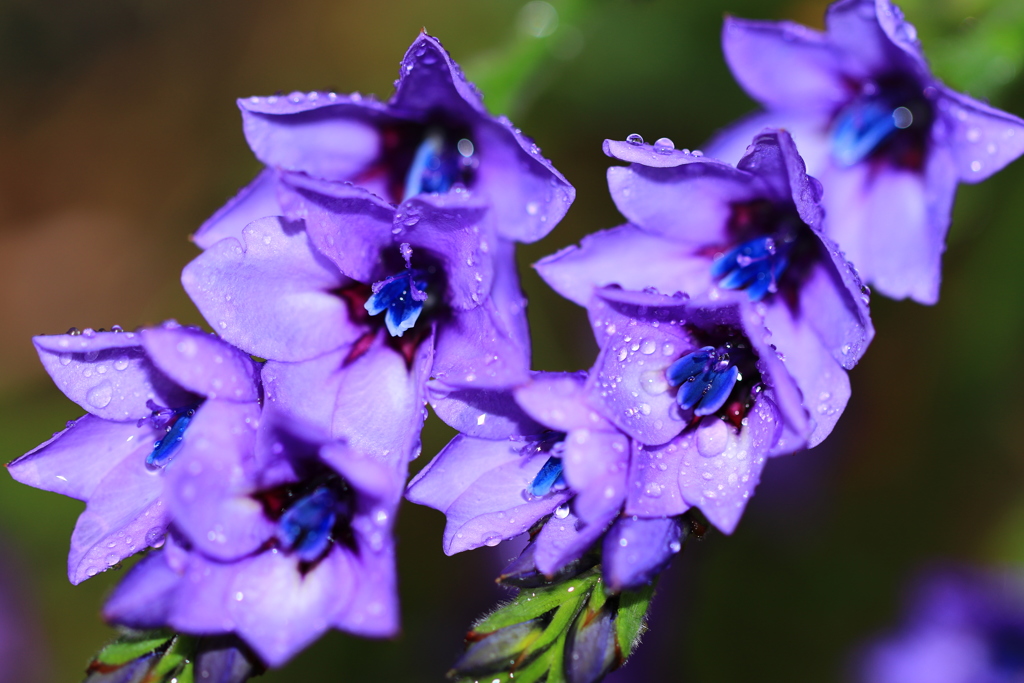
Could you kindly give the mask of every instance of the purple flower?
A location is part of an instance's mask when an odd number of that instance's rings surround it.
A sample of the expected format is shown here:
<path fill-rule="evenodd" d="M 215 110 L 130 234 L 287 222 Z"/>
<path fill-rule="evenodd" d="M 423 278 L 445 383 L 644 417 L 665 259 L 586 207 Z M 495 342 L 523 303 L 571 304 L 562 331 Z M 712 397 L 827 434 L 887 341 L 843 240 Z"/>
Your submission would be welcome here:
<path fill-rule="evenodd" d="M 268 400 L 290 408 L 292 414 L 333 434 L 403 461 L 415 455 L 428 377 L 444 387 L 510 385 L 528 378 L 529 339 L 511 242 L 492 238 L 486 220 L 488 210 L 466 194 L 422 195 L 405 202 L 400 212 L 368 192 L 347 185 L 348 200 L 309 204 L 306 223 L 290 223 L 281 218 L 264 218 L 245 227 L 242 244 L 230 237 L 209 248 L 185 269 L 182 282 L 203 314 L 223 337 L 248 352 L 271 361 L 265 371 Z"/>
<path fill-rule="evenodd" d="M 519 561 L 506 572 L 537 572 L 549 576 L 582 559 L 594 544 L 602 545 L 606 579 L 615 590 L 645 583 L 661 570 L 682 545 L 678 519 L 641 520 L 620 516 L 627 494 L 632 441 L 588 403 L 585 374 L 540 373 L 529 383 L 513 391 L 494 392 L 490 404 L 495 413 L 483 412 L 476 434 L 486 433 L 488 438 L 467 434 L 458 435 L 411 483 L 405 496 L 410 500 L 445 512 L 447 520 L 442 547 L 447 554 L 501 542 L 533 529 L 532 543 Z M 483 427 L 494 417 L 501 426 Z"/>
<path fill-rule="evenodd" d="M 729 160 L 739 158 L 751 134 L 767 125 L 786 127 L 796 139 L 811 171 L 825 186 L 823 201 L 829 217 L 826 229 L 870 284 L 889 296 L 933 303 L 937 300 L 941 275 L 941 261 L 957 182 L 978 182 L 999 170 L 1024 152 L 1024 121 L 950 89 L 933 77 L 920 49 L 915 29 L 888 0 L 839 0 L 828 9 L 825 34 L 797 24 L 727 18 L 723 31 L 724 54 L 737 80 L 767 111 L 753 116 L 720 134 L 707 149 L 708 154 Z"/>
<path fill-rule="evenodd" d="M 246 138 L 256 157 L 268 167 L 251 184 L 196 232 L 194 242 L 207 249 L 226 236 L 240 239 L 243 228 L 252 221 L 272 214 L 294 218 L 302 213 L 303 198 L 299 190 L 314 185 L 321 194 L 346 200 L 350 183 L 366 189 L 395 206 L 414 197 L 432 194 L 472 192 L 490 207 L 497 237 L 508 240 L 533 242 L 547 234 L 564 215 L 575 194 L 573 188 L 540 153 L 540 149 L 505 118 L 488 115 L 479 93 L 436 39 L 421 32 L 403 58 L 393 96 L 385 104 L 359 94 L 341 95 L 331 92 L 293 93 L 287 96 L 255 97 L 239 100 Z"/>
<path fill-rule="evenodd" d="M 858 361 L 873 336 L 866 295 L 852 266 L 843 259 L 832 242 L 822 234 L 821 186 L 808 175 L 788 133 L 768 130 L 759 133 L 736 168 L 712 159 L 634 141 L 604 143 L 608 155 L 633 163 L 608 169 L 612 198 L 631 223 L 587 236 L 580 247 L 570 247 L 535 264 L 539 273 L 557 292 L 583 306 L 602 305 L 593 295 L 594 288 L 612 284 L 635 291 L 685 292 L 693 304 L 706 305 L 751 301 L 772 334 L 772 344 L 785 356 L 787 372 L 796 378 L 814 423 L 807 445 L 816 445 L 830 433 L 850 395 L 845 370 Z M 697 416 L 715 413 L 720 407 L 687 390 L 706 385 L 688 382 L 680 394 L 682 409 L 694 408 Z M 680 425 L 662 420 L 662 428 L 633 436 L 652 446 L 663 443 L 680 431 Z M 731 385 L 723 374 L 709 397 L 724 399 Z M 624 406 L 615 406 L 609 414 L 626 415 Z M 635 397 L 623 396 L 626 402 L 635 403 Z M 614 365 L 619 359 L 601 361 Z"/>
<path fill-rule="evenodd" d="M 590 306 L 591 319 L 601 350 L 587 383 L 588 401 L 635 441 L 630 463 L 629 482 L 625 513 L 646 518 L 676 516 L 695 506 L 720 530 L 731 534 L 757 484 L 767 458 L 806 448 L 816 434 L 815 421 L 804 405 L 802 379 L 773 347 L 775 336 L 766 332 L 762 318 L 748 301 L 708 308 L 660 295 L 605 288 L 598 291 Z M 846 374 L 840 369 L 828 378 L 835 390 L 849 391 Z"/>
<path fill-rule="evenodd" d="M 1024 580 L 1016 573 L 984 573 L 974 570 L 948 570 L 925 577 L 916 588 L 909 610 L 899 630 L 873 643 L 861 653 L 859 679 L 867 683 L 1007 683 L 1020 680 L 1024 672 Z"/>
<path fill-rule="evenodd" d="M 129 573 L 105 606 L 105 615 L 110 621 L 138 628 L 167 626 L 184 632 L 208 634 L 236 633 L 270 666 L 279 666 L 331 627 L 359 635 L 378 637 L 395 635 L 398 619 L 392 525 L 403 482 L 391 467 L 338 441 L 323 441 L 317 433 L 293 424 L 284 429 L 280 414 L 265 412 L 259 429 L 221 431 L 221 441 L 209 440 L 187 465 L 167 471 L 167 499 L 173 522 L 165 548 L 146 557 Z"/>
<path fill-rule="evenodd" d="M 169 520 L 165 492 L 166 474 L 190 459 L 201 445 L 234 430 L 243 429 L 258 416 L 258 366 L 241 352 L 207 333 L 169 323 L 161 327 L 133 332 L 92 332 L 37 337 L 33 339 L 46 370 L 65 394 L 89 412 L 48 441 L 7 466 L 17 481 L 87 502 L 72 535 L 68 566 L 69 578 L 74 585 L 141 550 L 162 544 Z"/>

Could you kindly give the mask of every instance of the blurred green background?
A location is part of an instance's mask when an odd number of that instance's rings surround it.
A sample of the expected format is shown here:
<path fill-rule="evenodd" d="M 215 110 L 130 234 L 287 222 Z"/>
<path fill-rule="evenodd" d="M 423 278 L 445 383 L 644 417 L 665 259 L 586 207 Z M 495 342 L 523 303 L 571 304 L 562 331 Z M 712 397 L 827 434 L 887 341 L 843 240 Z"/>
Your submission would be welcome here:
<path fill-rule="evenodd" d="M 201 323 L 177 282 L 180 269 L 198 252 L 185 237 L 260 168 L 243 142 L 235 97 L 324 88 L 389 95 L 399 59 L 422 26 L 438 37 L 481 86 L 494 113 L 508 113 L 577 187 L 579 197 L 565 220 L 546 241 L 520 249 L 538 369 L 565 370 L 589 367 L 595 350 L 582 311 L 550 294 L 527 264 L 620 219 L 606 191 L 601 139 L 637 133 L 694 149 L 715 130 L 754 107 L 731 79 L 717 44 L 723 13 L 820 25 L 826 3 L 816 0 L 550 0 L 550 4 L 512 0 L 290 0 L 2 0 L 0 18 L 0 457 L 11 461 L 81 413 L 51 385 L 35 358 L 29 336 L 80 327 L 132 327 L 169 318 Z M 876 342 L 853 375 L 854 397 L 836 432 L 821 448 L 772 462 L 738 532 L 691 544 L 661 584 L 652 629 L 634 662 L 608 680 L 682 680 L 703 683 L 847 681 L 851 648 L 896 620 L 903 588 L 918 568 L 934 562 L 1024 563 L 1024 266 L 1024 161 L 985 183 L 960 190 L 940 303 L 932 308 L 875 299 Z M 398 524 L 404 631 L 396 641 L 365 642 L 334 632 L 264 681 L 439 681 L 456 656 L 469 621 L 503 595 L 490 580 L 512 551 L 501 547 L 446 559 L 440 550 L 441 514 L 407 505 Z M 98 618 L 99 606 L 121 572 L 111 571 L 75 588 L 67 584 L 64 557 L 80 503 L 14 484 L 0 476 L 0 609 L 13 610 L 20 626 L 0 667 L 0 681 L 77 681 L 90 655 L 113 634 Z M 951 84 L 1018 114 L 1024 113 L 1024 4 L 991 0 L 909 0 L 903 4 L 939 74 Z M 450 431 L 431 420 L 418 469 L 445 443 Z"/>

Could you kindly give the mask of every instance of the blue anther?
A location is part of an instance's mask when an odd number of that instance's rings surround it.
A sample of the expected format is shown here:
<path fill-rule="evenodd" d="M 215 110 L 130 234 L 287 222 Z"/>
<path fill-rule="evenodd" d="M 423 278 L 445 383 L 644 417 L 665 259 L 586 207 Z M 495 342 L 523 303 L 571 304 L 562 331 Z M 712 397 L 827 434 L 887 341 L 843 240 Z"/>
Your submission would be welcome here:
<path fill-rule="evenodd" d="M 705 368 L 711 359 L 716 356 L 716 349 L 710 345 L 689 353 L 673 363 L 666 372 L 667 379 L 670 385 L 679 386 L 690 378 L 704 372 Z"/>
<path fill-rule="evenodd" d="M 385 279 L 373 285 L 373 293 L 363 306 L 372 316 L 386 311 L 385 322 L 391 336 L 399 337 L 414 326 L 423 309 L 427 296 L 426 292 L 427 282 L 419 272 L 408 268 L 397 274 Z"/>
<path fill-rule="evenodd" d="M 841 110 L 834 120 L 831 132 L 832 156 L 838 164 L 845 167 L 853 166 L 868 156 L 895 132 L 910 125 L 907 121 L 909 110 L 904 107 L 897 107 L 885 97 L 868 97 L 855 100 Z"/>
<path fill-rule="evenodd" d="M 463 155 L 455 145 L 447 145 L 444 130 L 432 129 L 427 133 L 417 149 L 406 177 L 403 201 L 422 193 L 447 193 L 459 178 L 460 164 Z"/>
<path fill-rule="evenodd" d="M 546 495 L 553 490 L 564 488 L 565 484 L 562 461 L 560 457 L 552 456 L 546 461 L 541 469 L 532 481 L 528 488 L 529 493 L 538 497 Z"/>
<path fill-rule="evenodd" d="M 739 373 L 738 367 L 730 364 L 727 354 L 720 354 L 712 347 L 705 347 L 684 356 L 671 365 L 666 372 L 666 377 L 671 385 L 680 387 L 677 396 L 677 401 L 683 410 L 691 410 L 696 417 L 715 413 L 725 404 L 737 381 Z"/>
<path fill-rule="evenodd" d="M 332 490 L 325 486 L 320 486 L 311 493 L 296 502 L 283 514 L 278 522 L 277 536 L 284 548 L 291 551 L 303 561 L 312 562 L 321 557 L 331 542 L 331 532 L 336 522 L 338 499 Z"/>
<path fill-rule="evenodd" d="M 746 289 L 750 301 L 758 301 L 771 292 L 776 291 L 778 281 L 789 263 L 789 254 L 793 244 L 793 239 L 780 239 L 770 236 L 763 236 L 745 242 L 732 249 L 714 262 L 711 267 L 711 275 L 718 280 L 718 285 L 725 289 Z"/>
<path fill-rule="evenodd" d="M 168 465 L 181 445 L 185 432 L 195 413 L 195 408 L 191 407 L 174 411 L 169 429 L 162 439 L 156 442 L 153 449 L 147 456 L 145 463 L 150 470 L 162 469 Z"/>

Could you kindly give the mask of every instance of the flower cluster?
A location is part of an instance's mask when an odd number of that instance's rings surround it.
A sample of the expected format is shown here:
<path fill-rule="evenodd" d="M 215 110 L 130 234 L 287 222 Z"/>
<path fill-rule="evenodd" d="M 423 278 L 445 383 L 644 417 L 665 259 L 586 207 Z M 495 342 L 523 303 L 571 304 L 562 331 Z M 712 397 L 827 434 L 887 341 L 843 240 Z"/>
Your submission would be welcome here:
<path fill-rule="evenodd" d="M 105 606 L 108 620 L 137 629 L 168 627 L 187 634 L 240 636 L 264 663 L 277 667 L 330 627 L 374 637 L 395 635 L 399 628 L 392 528 L 411 459 L 417 455 L 428 385 L 438 394 L 517 384 L 528 379 L 530 359 L 524 304 L 514 261 L 514 242 L 540 239 L 561 219 L 575 195 L 571 186 L 509 120 L 488 115 L 477 92 L 435 39 L 422 33 L 409 49 L 391 100 L 323 92 L 240 100 L 247 140 L 266 169 L 193 236 L 204 252 L 183 271 L 182 282 L 216 335 L 170 323 L 133 332 L 88 330 L 35 338 L 40 357 L 58 386 L 89 413 L 8 467 L 16 480 L 86 501 L 69 554 L 69 579 L 76 584 L 143 550 L 153 549 L 131 570 Z"/>
<path fill-rule="evenodd" d="M 826 35 L 789 24 L 727 20 L 723 46 L 737 77 L 768 110 L 725 130 L 708 149 L 723 160 L 634 136 L 605 142 L 610 193 L 626 222 L 537 262 L 536 270 L 556 292 L 586 309 L 600 352 L 589 371 L 531 372 L 529 334 L 515 261 L 515 243 L 540 240 L 562 219 L 574 197 L 573 188 L 507 118 L 488 115 L 479 93 L 435 39 L 422 33 L 407 51 L 390 100 L 320 91 L 239 100 L 246 140 L 266 169 L 192 236 L 203 252 L 184 269 L 181 282 L 215 334 L 170 323 L 133 332 L 88 330 L 35 338 L 40 357 L 59 388 L 88 413 L 7 468 L 21 482 L 86 501 L 71 541 L 68 576 L 76 584 L 148 549 L 110 598 L 103 613 L 116 625 L 230 639 L 231 661 L 250 648 L 264 665 L 279 666 L 331 627 L 370 638 L 394 635 L 399 628 L 393 526 L 401 497 L 445 513 L 444 551 L 450 554 L 530 534 L 529 546 L 502 574 L 503 583 L 546 591 L 544 600 L 484 619 L 456 671 L 467 675 L 529 669 L 533 680 L 563 666 L 570 680 L 595 681 L 624 659 L 637 641 L 654 582 L 688 538 L 710 525 L 727 534 L 735 530 L 770 458 L 817 446 L 832 432 L 851 395 L 848 373 L 860 360 L 874 336 L 867 289 L 850 259 L 886 294 L 934 302 L 955 182 L 979 180 L 1024 152 L 1024 122 L 950 91 L 930 76 L 910 26 L 887 0 L 840 0 L 830 8 Z M 406 487 L 409 461 L 418 456 L 426 402 L 459 433 Z M 139 666 L 148 670 L 177 646 L 164 634 Z"/>

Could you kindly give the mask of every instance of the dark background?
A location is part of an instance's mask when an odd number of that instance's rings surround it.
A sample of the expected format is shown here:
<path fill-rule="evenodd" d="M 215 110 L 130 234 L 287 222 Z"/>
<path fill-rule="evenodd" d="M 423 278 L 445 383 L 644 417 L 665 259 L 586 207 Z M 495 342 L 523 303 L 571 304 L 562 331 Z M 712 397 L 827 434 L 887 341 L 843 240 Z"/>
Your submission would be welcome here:
<path fill-rule="evenodd" d="M 389 95 L 401 55 L 422 26 L 439 37 L 502 111 L 532 136 L 578 190 L 578 201 L 549 238 L 520 250 L 539 370 L 588 368 L 595 352 L 583 312 L 549 293 L 527 264 L 620 219 L 606 191 L 601 140 L 635 133 L 692 148 L 753 106 L 731 79 L 717 44 L 723 13 L 820 25 L 826 3 L 816 0 L 550 0 L 561 20 L 555 29 L 530 24 L 523 0 L 414 0 L 372 1 L 270 0 L 3 0 L 0 4 L 0 436 L 0 458 L 12 460 L 82 413 L 53 387 L 35 357 L 29 336 L 80 327 L 138 326 L 174 317 L 185 323 L 202 322 L 177 283 L 180 270 L 197 252 L 186 236 L 260 168 L 244 144 L 235 97 L 324 88 Z M 874 298 L 877 340 L 852 376 L 854 396 L 834 435 L 817 450 L 772 461 L 737 533 L 692 544 L 661 583 L 652 626 L 635 661 L 610 679 L 713 682 L 845 680 L 853 648 L 898 618 L 902 590 L 920 567 L 948 560 L 994 565 L 1024 561 L 1024 395 L 1024 264 L 1024 163 L 1018 162 L 988 182 L 960 190 L 940 303 L 931 308 Z M 98 617 L 99 606 L 122 572 L 111 571 L 74 588 L 65 579 L 67 543 L 81 503 L 17 485 L 3 475 L 0 491 L 0 681 L 73 681 L 112 632 Z M 469 621 L 503 595 L 491 582 L 501 562 L 515 553 L 503 547 L 446 558 L 439 547 L 444 518 L 432 510 L 405 505 L 398 527 L 404 631 L 396 641 L 368 642 L 332 632 L 282 670 L 260 679 L 270 682 L 348 680 L 439 681 L 456 656 Z M 915 0 L 903 3 L 940 75 L 1010 111 L 1024 114 L 1024 10 L 993 0 Z M 431 419 L 418 469 L 444 444 L 451 432 Z"/>

